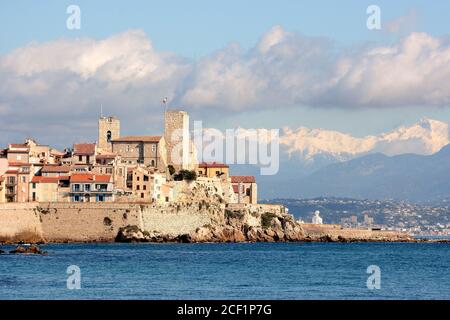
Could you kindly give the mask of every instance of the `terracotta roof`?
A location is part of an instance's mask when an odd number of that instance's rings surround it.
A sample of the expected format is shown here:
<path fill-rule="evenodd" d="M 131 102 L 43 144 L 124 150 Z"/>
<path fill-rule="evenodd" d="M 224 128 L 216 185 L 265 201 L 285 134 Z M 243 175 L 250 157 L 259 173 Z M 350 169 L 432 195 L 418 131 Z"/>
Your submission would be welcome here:
<path fill-rule="evenodd" d="M 33 183 L 58 183 L 60 179 L 60 177 L 50 177 L 38 176 L 34 176 L 31 181 Z"/>
<path fill-rule="evenodd" d="M 51 149 L 50 152 L 52 155 L 57 156 L 63 156 L 67 153 L 54 149 Z"/>
<path fill-rule="evenodd" d="M 94 143 L 77 143 L 79 144 L 74 144 L 74 155 L 93 155 L 95 154 L 95 150 L 96 144 Z"/>
<path fill-rule="evenodd" d="M 28 154 L 29 150 L 28 149 L 26 150 L 10 150 L 10 149 L 6 152 L 9 153 L 23 153 Z"/>
<path fill-rule="evenodd" d="M 66 172 L 64 173 L 70 172 L 70 168 L 69 166 L 49 165 L 44 165 L 41 171 L 44 172 L 48 173 L 49 172 L 57 173 L 60 172 Z"/>
<path fill-rule="evenodd" d="M 118 155 L 116 154 L 100 154 L 96 156 L 96 159 L 112 159 L 116 157 Z"/>
<path fill-rule="evenodd" d="M 25 144 L 9 144 L 9 148 L 21 148 L 28 149 L 28 146 Z"/>
<path fill-rule="evenodd" d="M 213 163 L 208 163 L 202 162 L 204 163 L 200 163 L 199 166 L 201 168 L 229 168 L 229 166 L 225 164 L 221 163 L 211 162 Z"/>
<path fill-rule="evenodd" d="M 18 162 L 8 162 L 8 165 L 14 167 L 27 167 L 32 165 L 28 163 Z"/>
<path fill-rule="evenodd" d="M 234 183 L 255 183 L 256 181 L 254 176 L 231 176 L 231 182 Z"/>
<path fill-rule="evenodd" d="M 70 180 L 72 183 L 83 182 L 98 182 L 109 183 L 111 179 L 111 175 L 104 175 L 88 173 L 74 173 L 73 175 L 72 173 Z"/>
<path fill-rule="evenodd" d="M 162 137 L 163 136 L 127 136 L 112 140 L 112 142 L 151 142 L 156 143 L 160 141 Z"/>

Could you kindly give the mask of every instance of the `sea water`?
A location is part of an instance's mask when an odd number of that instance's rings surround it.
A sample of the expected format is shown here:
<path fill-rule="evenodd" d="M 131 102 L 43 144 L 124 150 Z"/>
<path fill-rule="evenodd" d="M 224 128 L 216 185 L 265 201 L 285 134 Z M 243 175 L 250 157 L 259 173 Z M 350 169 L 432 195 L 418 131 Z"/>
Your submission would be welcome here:
<path fill-rule="evenodd" d="M 380 243 L 246 243 L 242 244 L 53 244 L 40 247 L 48 252 L 48 256 L 0 254 L 0 299 L 450 299 L 450 244 Z M 374 274 L 368 272 L 369 266 L 377 266 L 379 270 L 378 279 L 379 289 L 367 284 L 372 282 Z M 11 250 L 13 246 L 3 246 L 2 250 Z"/>

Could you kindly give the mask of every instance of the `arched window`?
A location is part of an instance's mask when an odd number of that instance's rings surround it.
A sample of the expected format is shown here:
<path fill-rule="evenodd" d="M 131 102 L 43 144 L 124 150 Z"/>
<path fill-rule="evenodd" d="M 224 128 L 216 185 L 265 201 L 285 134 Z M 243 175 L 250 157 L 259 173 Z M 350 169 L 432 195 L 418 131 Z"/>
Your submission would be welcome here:
<path fill-rule="evenodd" d="M 110 142 L 112 137 L 112 135 L 111 131 L 107 131 L 107 142 Z"/>

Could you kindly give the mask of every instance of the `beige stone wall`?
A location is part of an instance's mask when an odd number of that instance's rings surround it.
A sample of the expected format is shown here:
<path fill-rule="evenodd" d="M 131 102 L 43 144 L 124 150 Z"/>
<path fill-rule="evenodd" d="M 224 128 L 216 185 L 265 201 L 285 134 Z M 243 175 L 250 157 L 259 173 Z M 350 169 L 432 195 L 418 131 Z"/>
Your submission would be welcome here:
<path fill-rule="evenodd" d="M 235 203 L 231 203 L 227 205 L 227 209 L 232 210 L 246 210 L 250 212 L 255 212 L 259 214 L 262 214 L 267 212 L 269 213 L 280 214 L 284 214 L 285 212 L 285 208 L 283 205 L 271 204 L 253 204 L 243 203 L 239 204 Z"/>
<path fill-rule="evenodd" d="M 350 239 L 371 240 L 376 239 L 391 239 L 395 237 L 403 238 L 407 236 L 407 234 L 393 231 L 377 230 L 373 231 L 370 229 L 365 229 L 343 228 L 339 225 L 333 224 L 316 224 L 304 223 L 300 225 L 305 232 L 311 236 L 323 236 L 327 235 L 333 238 L 340 237 Z"/>
<path fill-rule="evenodd" d="M 25 203 L 0 204 L 0 240 L 6 240 L 22 234 L 32 233 L 47 241 L 54 242 L 87 242 L 91 241 L 110 242 L 114 240 L 120 228 L 129 225 L 135 225 L 144 230 L 178 234 L 190 232 L 211 222 L 209 212 L 213 217 L 215 212 L 219 218 L 223 209 L 219 206 L 200 204 L 178 204 L 158 205 L 131 203 Z"/>
<path fill-rule="evenodd" d="M 176 170 L 185 169 L 191 170 L 193 166 L 190 166 L 191 150 L 191 146 L 189 128 L 189 116 L 187 112 L 183 111 L 170 110 L 165 112 L 165 129 L 164 134 L 167 156 L 166 154 L 167 163 L 173 165 Z"/>
<path fill-rule="evenodd" d="M 0 203 L 4 203 L 6 201 L 5 196 L 6 188 L 5 183 L 6 185 L 6 180 L 4 177 L 3 181 L 0 176 Z"/>
<path fill-rule="evenodd" d="M 169 204 L 165 206 L 159 205 L 149 205 L 144 207 L 143 214 L 143 223 L 144 229 L 150 232 L 155 231 L 172 234 L 181 234 L 194 232 L 196 229 L 211 223 L 211 214 L 223 212 L 220 206 L 209 205 L 196 203 L 186 203 L 184 204 Z"/>
<path fill-rule="evenodd" d="M 35 205 L 31 203 L 5 203 L 0 205 L 0 241 L 2 241 L 22 235 L 26 233 L 32 233 L 42 237 L 42 231 L 39 214 L 34 211 Z"/>
<path fill-rule="evenodd" d="M 161 159 L 161 153 L 159 143 L 155 142 L 128 142 L 116 141 L 113 142 L 112 151 L 120 156 L 122 161 L 129 164 L 136 164 L 140 161 L 142 161 L 141 163 L 147 166 L 151 166 L 160 168 L 163 164 L 163 159 Z"/>

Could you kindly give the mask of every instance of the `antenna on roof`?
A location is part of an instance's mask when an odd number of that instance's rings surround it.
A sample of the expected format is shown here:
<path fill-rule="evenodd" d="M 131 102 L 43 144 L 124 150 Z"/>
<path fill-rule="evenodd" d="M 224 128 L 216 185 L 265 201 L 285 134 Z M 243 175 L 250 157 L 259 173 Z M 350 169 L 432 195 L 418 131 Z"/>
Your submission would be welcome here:
<path fill-rule="evenodd" d="M 103 118 L 103 106 L 101 102 L 101 118 Z"/>

